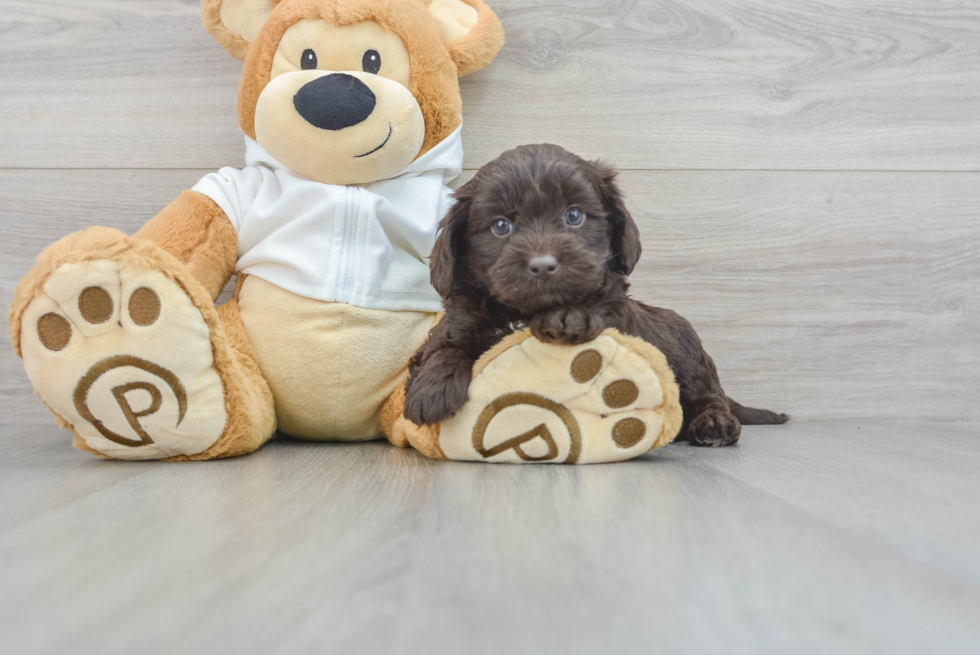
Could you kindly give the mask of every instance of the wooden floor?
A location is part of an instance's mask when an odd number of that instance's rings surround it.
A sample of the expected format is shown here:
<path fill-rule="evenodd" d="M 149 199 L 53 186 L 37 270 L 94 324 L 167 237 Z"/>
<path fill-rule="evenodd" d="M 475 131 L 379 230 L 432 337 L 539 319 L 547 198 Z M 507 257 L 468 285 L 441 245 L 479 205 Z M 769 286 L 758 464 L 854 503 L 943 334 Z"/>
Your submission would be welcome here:
<path fill-rule="evenodd" d="M 619 465 L 518 467 L 436 462 L 380 443 L 352 446 L 275 442 L 251 457 L 203 464 L 104 463 L 68 448 L 62 435 L 42 427 L 7 427 L 0 467 L 0 652 L 101 653 L 653 653 L 975 653 L 980 651 L 980 457 L 977 424 L 879 420 L 807 422 L 779 428 L 748 428 L 738 448 L 705 450 L 678 443 L 639 460 Z"/>
<path fill-rule="evenodd" d="M 494 65 L 463 80 L 466 178 L 509 146 L 546 141 L 615 163 L 644 239 L 644 257 L 633 277 L 636 298 L 679 310 L 697 326 L 733 397 L 794 414 L 795 422 L 779 428 L 747 428 L 738 447 L 714 451 L 675 445 L 631 464 L 582 468 L 519 468 L 437 463 L 383 445 L 343 446 L 278 442 L 243 460 L 179 466 L 104 462 L 74 451 L 32 390 L 3 332 L 0 346 L 0 652 L 713 653 L 980 653 L 980 173 L 980 0 L 554 0 L 490 0 L 507 30 L 508 43 Z M 205 172 L 244 161 L 235 108 L 240 64 L 226 56 L 198 24 L 199 0 L 0 0 L 0 298 L 5 304 L 39 252 L 58 237 L 96 223 L 132 232 Z"/>

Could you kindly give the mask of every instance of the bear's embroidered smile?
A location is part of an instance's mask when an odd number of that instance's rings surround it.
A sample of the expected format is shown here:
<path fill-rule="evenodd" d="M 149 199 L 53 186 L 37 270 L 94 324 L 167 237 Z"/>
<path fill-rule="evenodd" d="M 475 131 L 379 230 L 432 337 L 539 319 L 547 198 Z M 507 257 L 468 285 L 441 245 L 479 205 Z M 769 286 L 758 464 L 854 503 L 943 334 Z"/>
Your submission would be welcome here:
<path fill-rule="evenodd" d="M 389 124 L 389 132 L 384 142 L 372 150 L 364 154 L 355 156 L 355 158 L 362 158 L 375 153 L 384 148 L 390 139 L 393 132 L 393 127 Z"/>
<path fill-rule="evenodd" d="M 274 161 L 309 180 L 331 185 L 351 186 L 392 178 L 453 133 L 461 123 L 458 77 L 482 68 L 502 46 L 502 29 L 490 10 L 478 0 L 204 0 L 204 24 L 231 53 L 245 60 L 238 104 L 240 126 Z"/>
<path fill-rule="evenodd" d="M 401 39 L 373 20 L 338 26 L 325 19 L 302 19 L 286 29 L 273 56 L 269 83 L 258 97 L 255 118 L 256 141 L 271 155 L 285 165 L 312 180 L 333 184 L 357 184 L 393 175 L 413 161 L 422 148 L 426 127 L 420 100 L 409 90 L 411 75 L 411 56 Z M 366 158 L 384 149 L 382 156 Z"/>

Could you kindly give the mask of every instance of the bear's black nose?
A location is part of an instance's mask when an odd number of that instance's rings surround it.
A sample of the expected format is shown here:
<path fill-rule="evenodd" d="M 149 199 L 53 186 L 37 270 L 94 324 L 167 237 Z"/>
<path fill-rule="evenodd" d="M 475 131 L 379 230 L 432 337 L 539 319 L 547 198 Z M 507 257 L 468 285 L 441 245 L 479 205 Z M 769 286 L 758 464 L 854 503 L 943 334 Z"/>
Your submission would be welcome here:
<path fill-rule="evenodd" d="M 376 97 L 369 87 L 353 76 L 341 73 L 334 73 L 316 79 L 302 86 L 294 97 L 294 105 L 299 114 L 308 122 L 318 128 L 330 130 L 338 130 L 358 124 L 367 119 L 376 107 Z"/>

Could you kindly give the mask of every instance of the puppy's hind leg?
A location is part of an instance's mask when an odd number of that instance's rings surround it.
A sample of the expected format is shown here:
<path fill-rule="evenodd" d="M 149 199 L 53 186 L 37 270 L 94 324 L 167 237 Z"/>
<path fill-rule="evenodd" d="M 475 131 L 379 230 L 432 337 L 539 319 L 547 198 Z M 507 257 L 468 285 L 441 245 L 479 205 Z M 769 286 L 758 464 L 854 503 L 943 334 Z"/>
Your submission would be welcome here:
<path fill-rule="evenodd" d="M 681 400 L 685 415 L 686 429 L 681 433 L 694 446 L 715 447 L 733 445 L 738 441 L 741 431 L 741 422 L 731 410 L 728 399 L 721 386 L 715 365 L 707 353 L 702 352 L 694 377 L 681 385 Z"/>

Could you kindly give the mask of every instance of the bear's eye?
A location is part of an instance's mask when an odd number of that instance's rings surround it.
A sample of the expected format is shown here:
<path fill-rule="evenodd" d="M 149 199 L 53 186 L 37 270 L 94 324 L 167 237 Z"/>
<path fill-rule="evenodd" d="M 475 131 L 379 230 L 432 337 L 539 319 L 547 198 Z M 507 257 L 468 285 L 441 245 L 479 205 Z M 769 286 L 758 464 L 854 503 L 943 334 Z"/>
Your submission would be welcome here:
<path fill-rule="evenodd" d="M 377 51 L 372 49 L 365 52 L 362 59 L 362 70 L 367 73 L 376 74 L 380 71 L 381 65 L 381 59 L 380 55 Z"/>
<path fill-rule="evenodd" d="M 509 235 L 513 230 L 513 226 L 511 222 L 504 218 L 497 218 L 494 222 L 491 228 L 493 234 L 499 237 L 504 237 Z"/>
<path fill-rule="evenodd" d="M 585 213 L 575 206 L 567 210 L 563 218 L 565 225 L 572 227 L 580 227 L 585 221 Z"/>
<path fill-rule="evenodd" d="M 311 49 L 305 49 L 302 55 L 301 62 L 301 68 L 304 70 L 316 69 L 318 65 L 317 54 Z"/>

